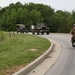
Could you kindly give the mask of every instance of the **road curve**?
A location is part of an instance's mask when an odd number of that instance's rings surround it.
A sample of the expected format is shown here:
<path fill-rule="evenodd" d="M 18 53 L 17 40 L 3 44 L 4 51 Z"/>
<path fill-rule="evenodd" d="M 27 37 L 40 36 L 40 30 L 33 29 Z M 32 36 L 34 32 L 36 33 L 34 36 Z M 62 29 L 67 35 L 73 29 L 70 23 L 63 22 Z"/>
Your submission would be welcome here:
<path fill-rule="evenodd" d="M 71 42 L 71 35 L 67 34 L 59 34 L 55 33 L 57 34 L 51 33 L 49 34 L 51 35 L 38 35 L 40 36 L 48 38 L 53 40 L 54 41 L 55 41 L 61 44 L 61 47 L 58 43 L 57 47 L 59 47 L 59 49 L 56 49 L 60 51 L 61 48 L 62 52 L 63 53 L 60 52 L 58 52 L 62 54 L 60 55 L 59 53 L 60 56 L 56 62 L 55 61 L 54 66 L 53 64 L 51 68 L 50 64 L 52 60 L 53 61 L 54 60 L 55 56 L 54 57 L 53 59 L 53 56 L 51 58 L 51 54 L 48 59 L 47 57 L 45 62 L 43 62 L 43 65 L 41 65 L 37 68 L 33 70 L 28 74 L 26 75 L 75 75 L 75 48 L 72 47 Z M 56 47 L 56 43 L 55 42 L 54 47 Z M 53 53 L 58 53 L 56 52 L 58 51 L 54 52 Z M 52 54 L 54 55 L 55 55 L 56 54 Z M 46 69 L 47 68 L 49 69 Z"/>
<path fill-rule="evenodd" d="M 48 70 L 44 75 L 75 75 L 75 48 L 72 47 L 71 42 L 71 35 L 67 34 L 52 34 L 52 32 L 49 36 L 47 35 L 42 35 L 44 36 L 52 39 L 58 42 L 62 45 L 62 53 L 60 57 L 56 63 L 55 63 L 53 67 Z"/>

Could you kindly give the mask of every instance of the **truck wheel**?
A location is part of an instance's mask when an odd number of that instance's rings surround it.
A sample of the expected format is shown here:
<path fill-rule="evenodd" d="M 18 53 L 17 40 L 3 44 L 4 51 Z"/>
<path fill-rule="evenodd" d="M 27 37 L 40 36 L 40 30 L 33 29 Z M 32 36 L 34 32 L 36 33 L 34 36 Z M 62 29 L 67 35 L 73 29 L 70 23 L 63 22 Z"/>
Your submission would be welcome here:
<path fill-rule="evenodd" d="M 37 35 L 39 35 L 39 32 L 37 32 Z"/>
<path fill-rule="evenodd" d="M 44 33 L 45 32 L 42 32 L 42 36 Z"/>
<path fill-rule="evenodd" d="M 28 33 L 27 30 L 26 33 Z"/>
<path fill-rule="evenodd" d="M 47 32 L 47 35 L 49 35 L 49 32 Z"/>
<path fill-rule="evenodd" d="M 32 32 L 33 36 L 35 33 L 36 32 Z"/>

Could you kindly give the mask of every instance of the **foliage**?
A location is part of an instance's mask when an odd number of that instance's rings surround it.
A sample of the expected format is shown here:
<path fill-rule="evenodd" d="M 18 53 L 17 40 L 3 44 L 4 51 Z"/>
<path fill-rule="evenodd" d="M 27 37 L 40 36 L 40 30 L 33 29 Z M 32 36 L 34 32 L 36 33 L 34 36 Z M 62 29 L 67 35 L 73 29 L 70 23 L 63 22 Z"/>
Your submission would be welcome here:
<path fill-rule="evenodd" d="M 9 6 L 2 8 L 0 6 L 0 29 L 8 31 L 13 30 L 15 30 L 15 25 L 19 23 L 27 25 L 25 26 L 29 28 L 30 28 L 31 25 L 35 25 L 40 22 L 44 22 L 50 29 L 51 32 L 65 32 L 65 33 L 69 32 L 72 27 L 73 23 L 75 23 L 75 11 L 70 12 L 59 10 L 58 10 L 55 12 L 53 8 L 47 5 L 41 4 L 37 4 L 30 2 L 32 3 L 26 3 L 23 5 L 22 3 L 18 2 L 14 4 L 12 2 Z"/>
<path fill-rule="evenodd" d="M 3 31 L 0 31 L 0 45 L 2 41 L 3 42 L 5 39 L 5 35 Z"/>

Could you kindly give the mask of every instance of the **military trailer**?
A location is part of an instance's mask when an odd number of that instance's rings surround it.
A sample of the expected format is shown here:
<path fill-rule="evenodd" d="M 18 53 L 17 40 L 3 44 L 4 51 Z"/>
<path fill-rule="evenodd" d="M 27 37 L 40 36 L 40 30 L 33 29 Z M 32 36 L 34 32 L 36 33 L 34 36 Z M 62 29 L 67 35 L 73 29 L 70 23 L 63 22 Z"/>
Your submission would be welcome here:
<path fill-rule="evenodd" d="M 16 29 L 17 33 L 20 32 L 20 33 L 24 33 L 24 32 L 28 33 L 28 29 L 26 28 L 24 24 L 16 24 Z"/>
<path fill-rule="evenodd" d="M 34 28 L 33 30 L 32 28 L 32 34 L 38 33 L 37 34 L 39 35 L 41 32 L 42 36 L 45 32 L 48 36 L 49 34 L 49 28 L 44 24 L 46 23 L 38 23 Z"/>

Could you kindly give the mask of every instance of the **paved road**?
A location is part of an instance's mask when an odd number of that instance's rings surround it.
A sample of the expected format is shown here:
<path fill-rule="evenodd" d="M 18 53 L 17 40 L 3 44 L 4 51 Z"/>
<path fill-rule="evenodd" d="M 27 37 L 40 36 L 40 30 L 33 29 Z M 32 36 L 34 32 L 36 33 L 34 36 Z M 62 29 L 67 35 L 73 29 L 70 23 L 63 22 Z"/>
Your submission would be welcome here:
<path fill-rule="evenodd" d="M 60 57 L 53 67 L 50 69 L 48 71 L 45 75 L 75 75 L 75 48 L 72 47 L 70 39 L 71 37 L 71 35 L 67 34 L 50 34 L 49 36 L 47 35 L 42 35 L 44 36 L 52 39 L 57 41 L 58 42 L 62 45 L 62 53 Z"/>
<path fill-rule="evenodd" d="M 26 75 L 75 75 L 75 48 L 72 47 L 71 42 L 71 35 L 67 34 L 54 34 L 50 33 L 50 35 L 40 35 L 38 36 L 42 36 L 53 40 L 54 41 L 58 41 L 55 43 L 55 42 L 54 43 L 54 49 L 53 47 L 54 52 L 52 52 L 52 57 L 51 54 L 49 56 L 51 57 L 48 57 L 39 65 L 35 68 L 29 73 Z M 56 55 L 59 55 L 58 52 L 60 53 L 61 53 L 61 54 L 57 61 L 51 66 L 50 63 L 53 62 L 54 58 L 55 60 Z M 55 44 L 58 42 L 62 45 L 57 44 Z M 62 51 L 60 52 L 60 48 Z M 59 46 L 59 50 L 58 48 Z"/>

